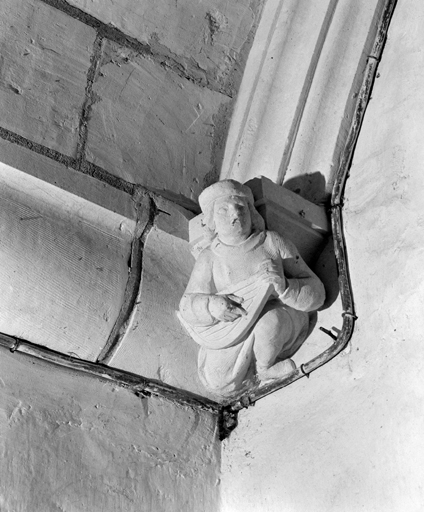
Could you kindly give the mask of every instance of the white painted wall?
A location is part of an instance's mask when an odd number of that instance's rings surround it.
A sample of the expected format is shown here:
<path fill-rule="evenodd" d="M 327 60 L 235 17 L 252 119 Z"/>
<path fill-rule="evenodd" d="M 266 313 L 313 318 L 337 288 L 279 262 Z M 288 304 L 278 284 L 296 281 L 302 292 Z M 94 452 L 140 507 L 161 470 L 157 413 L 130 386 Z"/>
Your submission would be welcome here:
<path fill-rule="evenodd" d="M 400 0 L 396 8 L 372 97 L 365 119 L 347 186 L 344 214 L 347 244 L 355 302 L 359 318 L 349 349 L 311 376 L 262 400 L 253 408 L 241 413 L 239 427 L 223 445 L 222 512 L 381 512 L 417 512 L 424 509 L 424 452 L 423 431 L 424 389 L 422 383 L 424 356 L 422 338 L 424 327 L 422 270 L 424 263 L 424 219 L 422 200 L 424 187 L 422 130 L 424 125 L 424 37 L 423 33 L 424 5 L 420 0 Z"/>
<path fill-rule="evenodd" d="M 204 411 L 197 411 L 156 398 L 141 399 L 124 389 L 78 372 L 72 372 L 17 353 L 11 354 L 1 348 L 0 360 L 0 511 L 5 512 L 193 512 L 203 511 L 213 512 L 217 510 L 219 489 L 216 485 L 219 475 L 220 447 L 217 438 L 215 417 Z"/>

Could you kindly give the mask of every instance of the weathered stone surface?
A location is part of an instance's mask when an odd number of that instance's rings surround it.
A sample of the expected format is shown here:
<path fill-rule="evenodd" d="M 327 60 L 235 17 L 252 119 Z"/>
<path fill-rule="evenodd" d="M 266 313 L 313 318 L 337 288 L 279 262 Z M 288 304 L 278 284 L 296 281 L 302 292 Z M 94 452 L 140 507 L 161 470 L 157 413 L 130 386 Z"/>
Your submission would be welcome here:
<path fill-rule="evenodd" d="M 135 220 L 136 212 L 133 199 L 130 195 L 92 177 L 67 167 L 51 159 L 16 144 L 0 139 L 0 162 L 8 165 L 33 176 L 93 203 L 125 217 Z"/>
<path fill-rule="evenodd" d="M 123 389 L 76 372 L 67 371 L 17 353 L 12 354 L 1 348 L 0 367 L 0 450 L 2 457 L 0 472 L 0 507 L 2 511 L 25 512 L 81 511 L 100 512 L 128 512 L 133 511 L 160 512 L 214 512 L 218 510 L 220 444 L 216 436 L 216 417 L 204 411 L 197 411 L 155 398 L 141 399 Z"/>
<path fill-rule="evenodd" d="M 214 0 L 206 2 L 194 2 L 190 0 L 169 0 L 158 2 L 154 0 L 70 0 L 69 3 L 82 9 L 104 22 L 117 27 L 125 33 L 150 46 L 153 53 L 163 56 L 168 56 L 182 65 L 192 77 L 205 85 L 209 84 L 216 89 L 225 89 L 231 93 L 234 85 L 231 73 L 236 66 L 241 51 L 255 22 L 260 1 L 242 0 Z"/>
<path fill-rule="evenodd" d="M 143 252 L 141 287 L 131 319 L 121 345 L 109 365 L 147 377 L 157 379 L 173 386 L 207 396 L 197 376 L 197 354 L 198 348 L 181 325 L 176 315 L 179 303 L 189 278 L 194 262 L 189 250 L 188 239 L 188 220 L 169 204 L 166 213 L 160 213 L 154 226 L 147 237 Z"/>
<path fill-rule="evenodd" d="M 284 2 L 270 0 L 266 4 L 247 63 L 228 137 L 222 169 L 221 178 L 232 178 L 245 181 L 253 177 L 263 175 L 280 184 L 285 180 L 285 185 L 316 204 L 324 204 L 328 199 L 341 150 L 344 146 L 362 76 L 367 58 L 371 50 L 384 2 L 380 0 L 358 0 L 310 2 L 306 0 Z"/>
<path fill-rule="evenodd" d="M 220 109 L 225 109 L 229 102 L 227 96 L 197 87 L 192 83 L 164 70 L 148 59 L 134 56 L 133 52 L 111 43 L 107 47 L 100 75 L 93 88 L 98 101 L 94 104 L 89 125 L 87 152 L 87 159 L 123 179 L 157 189 L 167 189 L 194 199 L 203 188 L 203 178 L 211 170 L 215 125 L 220 122 Z"/>
<path fill-rule="evenodd" d="M 247 62 L 228 136 L 221 178 L 233 178 L 243 182 L 260 175 L 266 176 L 275 182 L 279 182 L 278 176 L 284 153 L 291 138 L 290 132 L 293 121 L 298 114 L 298 106 L 305 97 L 304 84 L 311 81 L 311 62 L 319 58 L 316 52 L 322 27 L 328 25 L 331 14 L 335 7 L 333 2 L 310 2 L 306 0 L 282 2 L 278 0 L 269 0 L 265 6 Z"/>
<path fill-rule="evenodd" d="M 38 0 L 3 0 L 0 5 L 0 50 L 2 57 L 0 72 L 0 101 L 2 114 L 0 125 L 31 140 L 74 157 L 78 134 L 79 118 L 84 98 L 86 78 L 96 32 L 89 27 Z"/>
<path fill-rule="evenodd" d="M 36 343 L 64 353 L 94 361 L 104 345 L 117 318 L 122 304 L 128 276 L 128 262 L 135 223 L 130 220 L 10 167 L 0 163 L 1 232 L 2 246 L 0 253 L 0 287 L 2 291 L 0 302 L 0 332 Z"/>
<path fill-rule="evenodd" d="M 351 343 L 345 352 L 305 379 L 258 402 L 254 408 L 241 413 L 239 427 L 225 444 L 223 459 L 223 512 L 278 512 L 282 510 L 325 512 L 354 511 L 419 511 L 424 503 L 424 446 L 422 433 L 424 429 L 422 372 L 424 367 L 423 318 L 424 217 L 422 208 L 424 187 L 422 129 L 424 122 L 424 34 L 422 28 L 424 5 L 421 0 L 397 3 L 370 102 L 365 115 L 345 193 L 344 223 L 352 285 L 358 318 Z"/>
<path fill-rule="evenodd" d="M 292 154 L 286 168 L 285 185 L 292 190 L 298 190 L 301 195 L 318 204 L 325 203 L 331 193 L 334 177 L 352 120 L 358 92 L 361 86 L 364 69 L 376 35 L 377 27 L 385 2 L 381 0 L 355 0 L 347 2 L 340 2 L 336 10 L 325 41 L 308 97 L 308 101 L 297 132 Z"/>

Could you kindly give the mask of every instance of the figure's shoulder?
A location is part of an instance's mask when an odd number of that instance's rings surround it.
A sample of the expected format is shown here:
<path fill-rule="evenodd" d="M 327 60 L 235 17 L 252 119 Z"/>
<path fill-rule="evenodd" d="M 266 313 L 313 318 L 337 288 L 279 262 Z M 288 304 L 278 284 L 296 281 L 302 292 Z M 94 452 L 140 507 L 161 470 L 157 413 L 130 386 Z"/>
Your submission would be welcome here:
<path fill-rule="evenodd" d="M 265 242 L 270 244 L 277 245 L 285 244 L 286 243 L 286 239 L 276 231 L 267 230 L 265 231 L 266 237 Z"/>
<path fill-rule="evenodd" d="M 210 246 L 208 246 L 202 250 L 196 259 L 196 265 L 203 265 L 207 264 L 213 260 L 213 256 L 214 256 Z"/>
<path fill-rule="evenodd" d="M 196 283 L 203 280 L 208 278 L 212 271 L 213 263 L 212 258 L 212 254 L 209 248 L 204 248 L 200 253 L 196 259 L 192 272 L 190 280 L 191 283 L 195 282 Z"/>
<path fill-rule="evenodd" d="M 266 230 L 266 241 L 272 248 L 277 249 L 281 252 L 289 255 L 297 252 L 296 248 L 292 241 L 288 238 L 275 231 L 270 231 Z"/>

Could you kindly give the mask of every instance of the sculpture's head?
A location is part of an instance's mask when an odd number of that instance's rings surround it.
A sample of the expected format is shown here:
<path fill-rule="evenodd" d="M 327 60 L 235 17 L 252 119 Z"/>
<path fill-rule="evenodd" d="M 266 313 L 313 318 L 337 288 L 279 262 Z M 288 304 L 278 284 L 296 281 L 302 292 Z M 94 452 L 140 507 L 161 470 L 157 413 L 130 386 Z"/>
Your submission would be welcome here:
<path fill-rule="evenodd" d="M 217 234 L 222 241 L 230 243 L 237 243 L 242 241 L 248 237 L 253 231 L 264 230 L 265 226 L 264 221 L 254 206 L 254 200 L 252 192 L 250 188 L 234 180 L 223 180 L 212 185 L 205 189 L 199 196 L 199 201 L 204 217 L 204 223 L 213 235 Z"/>

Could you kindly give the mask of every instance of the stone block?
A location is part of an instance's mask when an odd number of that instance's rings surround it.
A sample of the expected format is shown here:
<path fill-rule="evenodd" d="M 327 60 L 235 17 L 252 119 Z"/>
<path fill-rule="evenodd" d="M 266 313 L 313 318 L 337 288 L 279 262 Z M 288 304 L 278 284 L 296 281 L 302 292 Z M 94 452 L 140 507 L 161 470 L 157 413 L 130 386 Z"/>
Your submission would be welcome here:
<path fill-rule="evenodd" d="M 86 75 L 90 65 L 90 58 L 96 33 L 92 28 L 37 0 L 3 0 L 0 5 L 0 50 L 2 57 L 0 80 L 0 101 L 2 108 L 1 126 L 33 141 L 70 156 L 75 156 L 78 135 L 79 119 L 84 98 L 86 83 Z"/>
<path fill-rule="evenodd" d="M 228 76 L 237 62 L 238 56 L 247 40 L 256 18 L 260 3 L 247 0 L 213 0 L 206 2 L 194 2 L 190 0 L 166 0 L 159 2 L 152 0 L 123 0 L 117 1 L 69 0 L 69 3 L 89 13 L 105 23 L 115 26 L 125 33 L 150 46 L 153 53 L 162 56 L 167 56 L 181 64 L 187 71 L 203 83 L 212 82 L 214 89 L 223 87 L 231 89 L 233 84 L 227 83 Z"/>
<path fill-rule="evenodd" d="M 252 190 L 255 198 L 255 206 L 266 222 L 267 229 L 275 231 L 288 238 L 295 244 L 304 260 L 310 265 L 316 260 L 324 246 L 327 238 L 331 232 L 331 228 L 325 207 L 316 205 L 297 194 L 281 186 L 274 184 L 271 180 L 262 177 L 253 179 L 246 183 Z"/>
<path fill-rule="evenodd" d="M 109 42 L 99 77 L 92 88 L 98 101 L 94 104 L 88 130 L 87 159 L 123 179 L 159 190 L 166 189 L 193 199 L 203 189 L 203 178 L 211 169 L 215 126 L 219 123 L 220 109 L 225 109 L 230 100 L 224 95 L 202 88 L 165 70 L 150 60 L 134 55 L 129 50 Z"/>
<path fill-rule="evenodd" d="M 176 313 L 179 303 L 189 279 L 194 263 L 187 240 L 188 236 L 188 219 L 177 209 L 168 208 L 168 213 L 159 213 L 154 226 L 148 235 L 144 246 L 142 265 L 142 280 L 136 304 L 125 335 L 119 348 L 108 364 L 149 378 L 157 379 L 181 389 L 204 395 L 205 391 L 197 376 L 197 345 L 188 335 L 178 320 Z"/>
<path fill-rule="evenodd" d="M 123 217 L 4 164 L 0 164 L 0 225 L 2 244 L 0 255 L 0 332 L 44 346 L 63 353 L 94 361 L 105 344 L 119 314 L 124 297 L 128 275 L 128 263 L 135 223 Z"/>
<path fill-rule="evenodd" d="M 0 162 L 17 169 L 97 205 L 132 220 L 136 220 L 136 212 L 133 201 L 130 195 L 109 185 L 83 173 L 74 170 L 52 159 L 0 138 Z"/>

